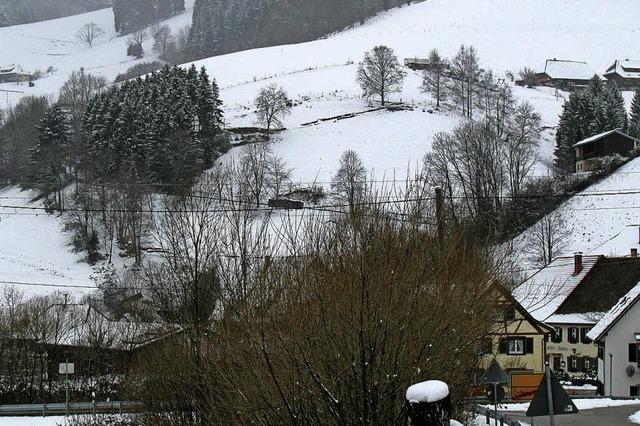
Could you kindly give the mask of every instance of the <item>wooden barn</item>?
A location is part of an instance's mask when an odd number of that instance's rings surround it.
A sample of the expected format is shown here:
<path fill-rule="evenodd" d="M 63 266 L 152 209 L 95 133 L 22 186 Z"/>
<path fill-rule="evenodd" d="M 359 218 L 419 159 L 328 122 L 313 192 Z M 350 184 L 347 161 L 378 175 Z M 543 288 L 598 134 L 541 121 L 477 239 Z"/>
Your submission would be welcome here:
<path fill-rule="evenodd" d="M 24 72 L 21 67 L 14 65 L 4 67 L 0 66 L 0 84 L 5 83 L 9 83 L 26 82 L 31 80 L 32 76 Z"/>
<path fill-rule="evenodd" d="M 430 63 L 429 59 L 419 58 L 406 58 L 404 62 L 404 66 L 415 71 L 428 70 L 434 69 L 435 66 Z M 449 66 L 444 64 L 445 69 L 449 69 Z M 437 65 L 439 67 L 444 65 Z"/>
<path fill-rule="evenodd" d="M 544 71 L 535 75 L 534 80 L 536 86 L 547 86 L 567 91 L 571 91 L 585 87 L 588 83 L 590 79 L 598 74 L 590 67 L 588 63 L 584 62 L 568 60 L 559 60 L 554 58 L 546 61 L 545 67 Z"/>
<path fill-rule="evenodd" d="M 607 70 L 603 76 L 609 81 L 615 82 L 621 90 L 634 90 L 640 88 L 640 61 L 620 60 L 616 60 Z"/>
<path fill-rule="evenodd" d="M 586 172 L 594 170 L 599 159 L 616 154 L 627 156 L 632 153 L 635 149 L 640 148 L 640 140 L 632 137 L 618 130 L 614 130 L 598 134 L 583 140 L 574 145 L 576 152 L 576 172 Z"/>

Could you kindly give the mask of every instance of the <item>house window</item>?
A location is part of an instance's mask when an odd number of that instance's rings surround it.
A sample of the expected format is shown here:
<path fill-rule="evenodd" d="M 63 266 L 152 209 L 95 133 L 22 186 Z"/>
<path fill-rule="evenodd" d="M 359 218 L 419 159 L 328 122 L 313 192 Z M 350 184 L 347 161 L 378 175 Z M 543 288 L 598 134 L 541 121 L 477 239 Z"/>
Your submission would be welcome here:
<path fill-rule="evenodd" d="M 578 358 L 574 356 L 569 356 L 567 359 L 567 368 L 569 372 L 579 372 L 579 365 Z"/>
<path fill-rule="evenodd" d="M 499 353 L 509 355 L 523 355 L 530 354 L 534 353 L 534 338 L 516 337 L 510 337 L 508 338 L 501 338 L 499 345 Z"/>
<path fill-rule="evenodd" d="M 578 343 L 579 339 L 579 329 L 575 327 L 570 327 L 569 330 L 569 334 L 568 339 L 569 343 L 574 344 Z"/>
<path fill-rule="evenodd" d="M 508 353 L 510 355 L 523 355 L 525 352 L 524 343 L 524 339 L 522 338 L 514 338 L 509 340 L 509 344 Z"/>
<path fill-rule="evenodd" d="M 592 329 L 590 328 L 581 328 L 580 331 L 580 339 L 581 343 L 586 344 L 591 344 L 592 342 L 592 340 L 587 337 L 587 333 Z"/>
<path fill-rule="evenodd" d="M 639 362 L 638 361 L 638 344 L 636 343 L 629 343 L 628 346 L 628 362 L 633 363 Z"/>
<path fill-rule="evenodd" d="M 633 397 L 637 397 L 638 395 L 638 386 L 630 386 L 630 396 Z"/>
<path fill-rule="evenodd" d="M 563 334 L 562 329 L 561 327 L 554 327 L 554 331 L 551 335 L 551 341 L 554 343 L 562 343 Z"/>

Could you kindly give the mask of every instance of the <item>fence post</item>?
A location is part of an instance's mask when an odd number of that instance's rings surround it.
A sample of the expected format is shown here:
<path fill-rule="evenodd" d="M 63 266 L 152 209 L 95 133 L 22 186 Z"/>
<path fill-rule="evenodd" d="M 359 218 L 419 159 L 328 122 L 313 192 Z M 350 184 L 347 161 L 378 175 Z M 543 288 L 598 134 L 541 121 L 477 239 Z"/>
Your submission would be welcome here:
<path fill-rule="evenodd" d="M 490 411 L 488 410 L 486 410 L 485 414 L 486 420 L 486 424 L 489 425 L 490 425 Z"/>
<path fill-rule="evenodd" d="M 43 403 L 43 417 L 46 417 L 46 403 Z"/>
<path fill-rule="evenodd" d="M 500 426 L 504 426 L 504 417 L 500 417 Z"/>
<path fill-rule="evenodd" d="M 119 410 L 119 414 L 121 417 L 122 413 L 122 401 L 120 401 L 118 402 Z"/>

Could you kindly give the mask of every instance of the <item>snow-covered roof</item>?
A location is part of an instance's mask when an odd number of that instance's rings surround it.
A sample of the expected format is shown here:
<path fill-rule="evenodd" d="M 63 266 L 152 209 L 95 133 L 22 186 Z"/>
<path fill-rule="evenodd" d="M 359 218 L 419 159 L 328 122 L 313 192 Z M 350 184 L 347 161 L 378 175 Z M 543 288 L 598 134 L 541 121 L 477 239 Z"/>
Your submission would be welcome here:
<path fill-rule="evenodd" d="M 569 60 L 561 60 L 551 59 L 546 61 L 545 72 L 548 76 L 554 79 L 588 80 L 590 80 L 593 76 L 597 74 L 586 62 L 573 61 Z"/>
<path fill-rule="evenodd" d="M 591 254 L 601 254 L 607 256 L 630 256 L 632 248 L 640 251 L 640 224 L 634 224 L 623 227 L 620 232 L 598 247 Z"/>
<path fill-rule="evenodd" d="M 4 74 L 14 72 L 16 68 L 16 66 L 12 64 L 13 65 L 5 66 L 0 66 L 0 74 Z"/>
<path fill-rule="evenodd" d="M 573 147 L 586 145 L 595 142 L 613 134 L 618 134 L 636 142 L 640 142 L 639 140 L 628 135 L 617 129 L 609 131 L 603 132 L 585 139 L 575 144 Z"/>
<path fill-rule="evenodd" d="M 600 340 L 603 335 L 631 308 L 640 297 L 640 284 L 637 284 L 631 291 L 621 298 L 615 306 L 608 312 L 601 319 L 590 331 L 587 335 L 589 338 L 595 341 Z"/>
<path fill-rule="evenodd" d="M 547 321 L 557 310 L 582 281 L 587 274 L 591 271 L 602 256 L 583 256 L 581 271 L 575 275 L 575 257 L 559 257 L 550 264 L 536 273 L 514 290 L 513 295 L 518 302 L 537 320 L 543 322 Z"/>
<path fill-rule="evenodd" d="M 624 78 L 636 78 L 640 79 L 640 61 L 636 60 L 616 60 L 614 64 L 608 69 L 605 75 L 617 74 Z"/>
<path fill-rule="evenodd" d="M 596 323 L 604 316 L 605 312 L 590 312 L 586 313 L 554 314 L 548 317 L 547 322 L 553 324 L 573 324 L 592 325 Z"/>

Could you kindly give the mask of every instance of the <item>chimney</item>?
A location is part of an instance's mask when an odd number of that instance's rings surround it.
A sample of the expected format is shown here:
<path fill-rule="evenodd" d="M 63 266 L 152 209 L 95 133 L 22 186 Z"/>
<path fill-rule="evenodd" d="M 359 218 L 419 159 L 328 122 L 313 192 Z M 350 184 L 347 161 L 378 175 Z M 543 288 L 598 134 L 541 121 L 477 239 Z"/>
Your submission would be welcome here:
<path fill-rule="evenodd" d="M 583 258 L 582 253 L 579 252 L 574 255 L 574 276 L 579 275 L 583 268 Z"/>
<path fill-rule="evenodd" d="M 638 249 L 636 248 L 632 248 L 631 251 L 631 257 L 633 258 L 637 258 L 638 256 Z"/>

